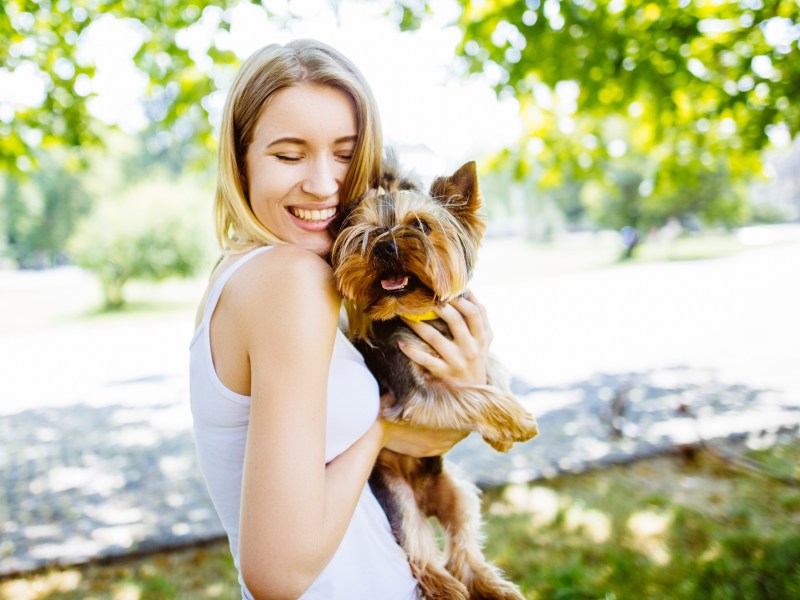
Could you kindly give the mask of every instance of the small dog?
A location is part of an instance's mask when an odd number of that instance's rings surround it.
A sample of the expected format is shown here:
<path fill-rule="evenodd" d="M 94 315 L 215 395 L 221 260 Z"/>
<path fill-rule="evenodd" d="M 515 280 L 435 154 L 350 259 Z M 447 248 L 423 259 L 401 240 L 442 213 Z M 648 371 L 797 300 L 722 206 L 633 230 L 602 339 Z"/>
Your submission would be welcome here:
<path fill-rule="evenodd" d="M 427 194 L 414 182 L 388 169 L 379 188 L 367 192 L 343 219 L 331 253 L 335 282 L 344 297 L 350 320 L 351 337 L 383 389 L 391 391 L 396 403 L 383 411 L 384 418 L 427 428 L 478 432 L 495 450 L 506 451 L 516 442 L 529 440 L 539 432 L 534 418 L 514 399 L 499 363 L 491 357 L 487 373 L 489 385 L 459 385 L 436 379 L 397 349 L 399 340 L 436 353 L 398 317 L 425 320 L 452 340 L 448 327 L 432 310 L 464 293 L 476 262 L 477 250 L 487 225 L 478 212 L 482 205 L 474 162 L 470 161 L 449 177 L 436 178 Z M 385 511 L 397 540 L 405 551 L 426 600 L 523 599 L 515 585 L 502 579 L 498 570 L 484 559 L 480 544 L 480 505 L 477 488 L 444 470 L 442 456 L 418 459 L 383 449 L 370 478 L 370 486 Z M 444 529 L 446 558 L 442 559 L 428 516 L 436 516 Z"/>

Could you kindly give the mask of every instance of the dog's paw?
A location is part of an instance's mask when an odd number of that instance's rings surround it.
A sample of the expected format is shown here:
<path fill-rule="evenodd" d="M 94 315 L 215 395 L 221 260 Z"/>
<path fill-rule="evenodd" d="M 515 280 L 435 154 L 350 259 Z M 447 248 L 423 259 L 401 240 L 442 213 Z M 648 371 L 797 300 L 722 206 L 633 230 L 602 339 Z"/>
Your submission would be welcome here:
<path fill-rule="evenodd" d="M 507 452 L 512 448 L 514 444 L 514 440 L 506 438 L 496 438 L 488 437 L 484 436 L 484 440 L 493 448 L 498 451 L 503 453 Z"/>
<path fill-rule="evenodd" d="M 527 441 L 537 436 L 539 432 L 536 419 L 531 415 L 526 413 L 525 417 L 517 423 L 518 426 L 514 440 L 520 442 Z"/>
<path fill-rule="evenodd" d="M 525 600 L 525 598 L 513 584 L 507 584 L 501 589 L 494 589 L 481 593 L 473 591 L 469 596 L 471 600 Z"/>
<path fill-rule="evenodd" d="M 487 565 L 487 568 L 477 570 L 473 575 L 470 582 L 470 593 L 469 598 L 472 600 L 525 600 L 517 586 L 502 577 L 500 571 L 493 567 Z"/>
<path fill-rule="evenodd" d="M 470 595 L 466 586 L 451 575 L 445 571 L 436 572 L 430 569 L 426 569 L 423 571 L 415 574 L 426 600 L 470 600 Z"/>

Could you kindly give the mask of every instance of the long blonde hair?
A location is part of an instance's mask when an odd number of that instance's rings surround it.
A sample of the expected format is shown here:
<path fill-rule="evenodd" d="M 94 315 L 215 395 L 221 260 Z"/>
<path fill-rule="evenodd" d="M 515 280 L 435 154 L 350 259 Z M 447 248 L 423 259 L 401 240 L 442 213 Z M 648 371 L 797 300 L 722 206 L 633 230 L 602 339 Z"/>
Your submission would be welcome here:
<path fill-rule="evenodd" d="M 256 126 L 269 100 L 275 92 L 303 82 L 334 87 L 345 92 L 354 102 L 357 125 L 357 138 L 351 163 L 340 194 L 343 212 L 347 205 L 378 180 L 381 166 L 382 135 L 377 105 L 367 82 L 355 65 L 338 51 L 316 40 L 305 39 L 291 42 L 285 45 L 271 44 L 257 51 L 244 62 L 234 81 L 225 104 L 220 133 L 217 185 L 215 199 L 216 237 L 223 254 L 235 253 L 254 246 L 283 243 L 256 218 L 248 199 L 248 179 L 245 157 L 253 138 Z"/>

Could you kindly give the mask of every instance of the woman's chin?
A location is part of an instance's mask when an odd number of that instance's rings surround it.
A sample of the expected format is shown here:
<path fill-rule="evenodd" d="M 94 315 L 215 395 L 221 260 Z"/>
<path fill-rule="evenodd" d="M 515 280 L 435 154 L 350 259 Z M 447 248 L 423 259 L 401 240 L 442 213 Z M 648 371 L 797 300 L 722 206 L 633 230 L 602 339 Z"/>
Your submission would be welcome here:
<path fill-rule="evenodd" d="M 327 231 L 316 232 L 312 235 L 306 235 L 297 240 L 296 244 L 301 247 L 318 255 L 323 257 L 328 255 L 332 246 L 333 240 L 331 236 Z"/>

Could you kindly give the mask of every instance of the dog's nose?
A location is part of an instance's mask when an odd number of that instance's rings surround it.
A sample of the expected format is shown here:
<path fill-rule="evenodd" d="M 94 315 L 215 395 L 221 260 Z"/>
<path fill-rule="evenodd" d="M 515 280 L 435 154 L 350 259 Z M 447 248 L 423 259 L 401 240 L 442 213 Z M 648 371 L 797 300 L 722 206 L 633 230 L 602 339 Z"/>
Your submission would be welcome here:
<path fill-rule="evenodd" d="M 384 259 L 393 259 L 398 257 L 398 250 L 397 245 L 394 239 L 388 239 L 376 243 L 374 253 L 377 258 Z"/>

